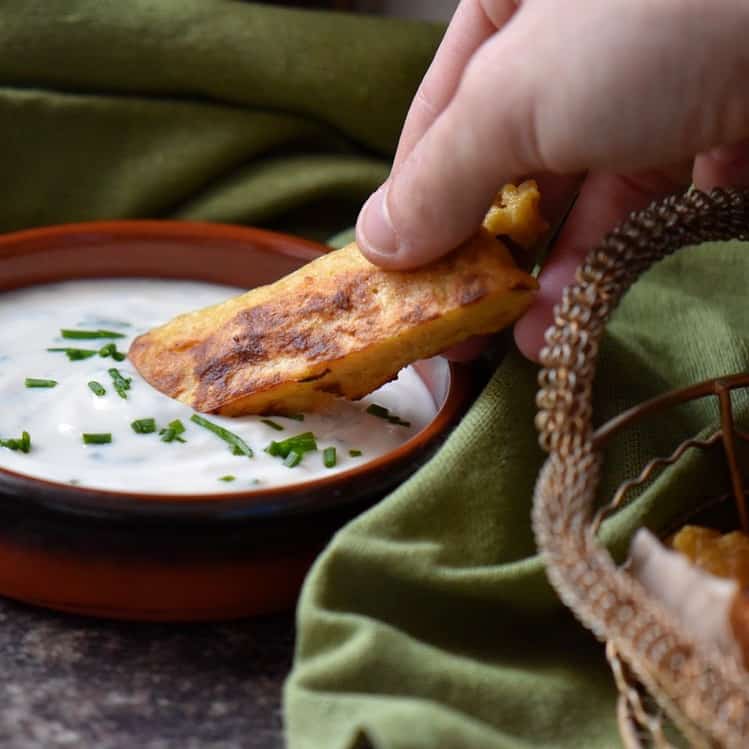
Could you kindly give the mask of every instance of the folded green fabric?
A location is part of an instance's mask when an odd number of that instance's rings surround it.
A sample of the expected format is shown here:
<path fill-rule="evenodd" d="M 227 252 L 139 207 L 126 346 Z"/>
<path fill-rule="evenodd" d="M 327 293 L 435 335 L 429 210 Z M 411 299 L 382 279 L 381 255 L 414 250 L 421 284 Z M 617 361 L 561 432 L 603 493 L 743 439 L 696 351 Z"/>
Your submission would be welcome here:
<path fill-rule="evenodd" d="M 363 199 L 384 179 L 407 106 L 444 30 L 440 26 L 350 15 L 314 13 L 227 0 L 1 0 L 0 7 L 0 167 L 5 186 L 0 213 L 0 232 L 51 223 L 107 218 L 160 217 L 236 222 L 277 227 L 321 239 L 351 224 Z"/>
<path fill-rule="evenodd" d="M 613 685 L 601 647 L 559 606 L 536 555 L 529 520 L 533 485 L 542 461 L 533 425 L 536 369 L 517 354 L 508 356 L 480 398 L 438 455 L 395 493 L 340 532 L 309 575 L 298 612 L 299 632 L 296 666 L 285 692 L 288 733 L 292 749 L 351 749 L 371 744 L 378 749 L 448 747 L 452 749 L 609 748 L 618 746 Z M 689 249 L 659 265 L 635 285 L 610 325 L 597 378 L 596 413 L 601 421 L 637 402 L 671 388 L 717 375 L 747 370 L 749 363 L 749 245 L 729 243 Z M 691 452 L 666 472 L 629 507 L 606 524 L 604 537 L 621 554 L 633 529 L 643 523 L 660 531 L 703 498 L 718 494 L 727 472 L 720 456 Z M 604 497 L 626 477 L 633 477 L 652 455 L 668 455 L 680 441 L 718 422 L 714 402 L 696 402 L 650 420 L 618 439 L 607 452 Z M 736 392 L 733 403 L 738 419 L 747 421 L 747 393 Z"/>
<path fill-rule="evenodd" d="M 274 226 L 320 238 L 351 224 L 362 199 L 385 176 L 406 108 L 443 32 L 432 25 L 278 9 L 234 0 L 0 0 L 0 166 L 5 183 L 0 211 L 0 230 L 95 218 L 158 217 L 216 220 Z M 438 456 L 394 494 L 339 533 L 308 579 L 299 609 L 299 638 L 295 669 L 287 685 L 285 711 L 291 749 L 460 747 L 481 748 L 616 747 L 613 687 L 599 645 L 561 608 L 535 555 L 529 520 L 532 489 L 542 458 L 533 428 L 535 368 L 511 353 Z M 746 368 L 749 359 L 745 297 L 749 272 L 747 246 L 704 246 L 667 261 L 637 285 L 612 324 L 597 382 L 597 415 L 602 421 L 634 402 L 680 384 Z M 620 554 L 632 529 L 643 522 L 662 529 L 726 476 L 720 458 L 689 454 L 606 526 L 605 536 Z M 715 406 L 696 402 L 625 436 L 608 449 L 604 494 L 653 454 L 666 455 L 678 441 L 716 422 Z M 747 396 L 736 394 L 738 418 L 747 417 Z"/>

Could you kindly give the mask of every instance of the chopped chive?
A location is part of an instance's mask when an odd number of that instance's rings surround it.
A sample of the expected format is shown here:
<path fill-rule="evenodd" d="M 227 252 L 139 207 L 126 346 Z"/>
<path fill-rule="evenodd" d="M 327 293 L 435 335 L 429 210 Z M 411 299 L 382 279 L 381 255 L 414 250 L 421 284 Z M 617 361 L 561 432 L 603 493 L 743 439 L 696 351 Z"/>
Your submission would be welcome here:
<path fill-rule="evenodd" d="M 191 421 L 207 429 L 215 434 L 230 445 L 230 449 L 234 455 L 243 455 L 249 458 L 253 457 L 253 451 L 240 437 L 226 429 L 196 414 L 191 415 Z"/>
<path fill-rule="evenodd" d="M 103 358 L 111 357 L 116 361 L 120 362 L 126 360 L 126 355 L 123 353 L 118 351 L 115 343 L 109 343 L 99 349 L 99 356 Z"/>
<path fill-rule="evenodd" d="M 366 413 L 381 418 L 388 419 L 390 414 L 388 409 L 384 407 L 377 404 L 371 404 L 366 408 Z"/>
<path fill-rule="evenodd" d="M 71 361 L 76 361 L 85 360 L 91 358 L 95 355 L 93 352 L 87 350 L 77 349 L 71 349 L 66 352 L 67 357 Z"/>
<path fill-rule="evenodd" d="M 233 475 L 226 475 L 219 478 L 219 481 L 226 482 L 232 482 L 236 480 L 236 477 Z"/>
<path fill-rule="evenodd" d="M 390 423 L 395 425 L 407 427 L 411 426 L 410 422 L 404 421 L 399 417 L 390 413 L 389 409 L 386 408 L 377 404 L 370 404 L 366 410 L 367 413 L 382 419 L 386 420 Z"/>
<path fill-rule="evenodd" d="M 112 331 L 104 330 L 89 331 L 85 330 L 62 329 L 61 334 L 64 339 L 69 339 L 85 340 L 107 338 L 125 338 L 124 334 Z"/>
<path fill-rule="evenodd" d="M 305 415 L 302 413 L 298 413 L 296 414 L 290 414 L 285 416 L 285 419 L 286 418 L 301 422 L 305 420 Z"/>
<path fill-rule="evenodd" d="M 265 424 L 271 428 L 278 431 L 283 431 L 284 427 L 276 422 L 272 420 L 268 419 L 261 419 L 261 422 Z"/>
<path fill-rule="evenodd" d="M 31 449 L 31 439 L 29 433 L 23 430 L 21 438 L 0 439 L 0 447 L 4 447 L 16 451 L 20 451 L 24 453 L 29 453 Z"/>
<path fill-rule="evenodd" d="M 84 444 L 91 445 L 95 445 L 108 444 L 112 442 L 112 433 L 83 433 L 82 437 Z"/>
<path fill-rule="evenodd" d="M 273 441 L 264 449 L 269 455 L 276 457 L 287 458 L 293 451 L 303 456 L 304 453 L 317 450 L 317 444 L 313 432 L 305 432 L 282 441 Z"/>
<path fill-rule="evenodd" d="M 95 356 L 98 352 L 98 350 L 89 349 L 69 348 L 62 347 L 64 348 L 48 348 L 47 352 L 61 352 L 65 353 L 70 361 L 75 361 L 84 360 Z"/>
<path fill-rule="evenodd" d="M 166 428 L 160 429 L 159 434 L 163 442 L 169 443 L 175 441 L 182 443 L 186 443 L 186 440 L 181 437 L 180 435 L 185 432 L 185 425 L 178 419 L 169 423 Z"/>
<path fill-rule="evenodd" d="M 173 429 L 178 436 L 183 433 L 187 430 L 181 420 L 177 419 L 172 421 L 168 423 L 168 428 Z"/>
<path fill-rule="evenodd" d="M 151 418 L 137 419 L 130 424 L 133 431 L 139 434 L 150 434 L 156 432 L 156 424 L 155 419 Z"/>
<path fill-rule="evenodd" d="M 89 381 L 88 384 L 89 389 L 97 396 L 100 397 L 104 396 L 106 394 L 106 390 L 99 382 L 95 381 Z"/>
<path fill-rule="evenodd" d="M 25 388 L 53 388 L 57 386 L 58 382 L 54 380 L 49 379 L 27 378 L 25 380 Z"/>
<path fill-rule="evenodd" d="M 359 457 L 363 455 L 363 454 L 362 450 L 356 449 L 350 449 L 349 452 L 349 456 L 352 457 Z"/>
<path fill-rule="evenodd" d="M 108 372 L 112 379 L 114 387 L 119 396 L 124 399 L 127 399 L 126 391 L 130 389 L 132 378 L 126 378 L 115 368 L 110 368 Z"/>
<path fill-rule="evenodd" d="M 303 454 L 292 449 L 285 458 L 283 462 L 286 467 L 291 468 L 296 467 L 301 461 L 303 457 Z"/>
<path fill-rule="evenodd" d="M 326 468 L 332 468 L 336 466 L 337 460 L 336 448 L 333 446 L 324 449 L 323 454 L 323 463 Z"/>
<path fill-rule="evenodd" d="M 403 420 L 399 417 L 395 416 L 391 416 L 387 419 L 390 424 L 406 427 L 410 427 L 411 423 L 407 421 Z"/>

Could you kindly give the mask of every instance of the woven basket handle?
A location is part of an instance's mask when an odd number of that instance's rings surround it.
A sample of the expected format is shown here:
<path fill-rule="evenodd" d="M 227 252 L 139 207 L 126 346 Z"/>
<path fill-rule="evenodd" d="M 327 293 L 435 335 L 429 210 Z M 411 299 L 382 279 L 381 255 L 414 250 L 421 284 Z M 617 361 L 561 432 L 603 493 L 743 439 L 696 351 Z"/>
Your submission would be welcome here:
<path fill-rule="evenodd" d="M 554 323 L 547 331 L 539 382 L 537 423 L 542 447 L 550 453 L 538 479 L 534 497 L 533 524 L 539 549 L 544 557 L 548 576 L 561 598 L 586 627 L 615 649 L 616 653 L 695 746 L 749 746 L 749 679 L 732 659 L 699 649 L 673 618 L 615 563 L 599 542 L 591 522 L 601 458 L 594 445 L 592 421 L 592 389 L 598 351 L 607 320 L 633 282 L 654 263 L 681 248 L 707 241 L 749 238 L 749 191 L 715 190 L 708 194 L 696 191 L 662 200 L 631 216 L 589 253 L 555 310 Z"/>
<path fill-rule="evenodd" d="M 565 289 L 561 303 L 555 307 L 553 324 L 546 332 L 546 346 L 541 353 L 542 370 L 539 376 L 539 384 L 537 425 L 542 447 L 549 452 L 564 458 L 565 446 L 580 436 L 589 437 L 591 428 L 591 391 L 599 345 L 607 320 L 633 282 L 656 262 L 682 248 L 708 241 L 749 238 L 749 191 L 717 189 L 708 194 L 694 190 L 684 195 L 670 197 L 634 214 L 606 237 L 588 255 L 576 274 L 575 282 Z"/>

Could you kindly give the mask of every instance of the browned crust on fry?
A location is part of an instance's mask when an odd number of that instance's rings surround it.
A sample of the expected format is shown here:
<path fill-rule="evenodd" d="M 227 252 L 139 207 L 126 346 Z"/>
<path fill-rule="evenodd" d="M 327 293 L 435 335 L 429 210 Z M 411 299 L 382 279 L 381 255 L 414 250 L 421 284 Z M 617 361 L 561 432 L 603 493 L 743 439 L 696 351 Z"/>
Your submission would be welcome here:
<path fill-rule="evenodd" d="M 357 399 L 393 378 L 406 363 L 435 354 L 469 336 L 497 331 L 519 316 L 530 303 L 537 282 L 515 266 L 505 246 L 484 232 L 430 268 L 409 272 L 385 272 L 367 261 L 354 244 L 318 259 L 275 284 L 259 288 L 223 304 L 183 316 L 134 340 L 129 357 L 139 371 L 155 388 L 202 411 L 234 415 L 265 412 L 286 413 L 316 408 L 332 394 Z"/>
<path fill-rule="evenodd" d="M 146 380 L 159 390 L 201 411 L 235 415 L 247 413 L 292 413 L 317 408 L 335 395 L 356 400 L 393 378 L 402 367 L 418 359 L 432 356 L 467 338 L 500 330 L 520 316 L 531 303 L 537 281 L 516 266 L 507 248 L 489 232 L 501 232 L 526 243 L 538 239 L 547 227 L 538 213 L 539 194 L 534 182 L 504 187 L 479 234 L 428 268 L 405 272 L 384 271 L 368 261 L 354 244 L 319 258 L 270 286 L 260 287 L 225 303 L 181 316 L 133 341 L 129 357 Z"/>

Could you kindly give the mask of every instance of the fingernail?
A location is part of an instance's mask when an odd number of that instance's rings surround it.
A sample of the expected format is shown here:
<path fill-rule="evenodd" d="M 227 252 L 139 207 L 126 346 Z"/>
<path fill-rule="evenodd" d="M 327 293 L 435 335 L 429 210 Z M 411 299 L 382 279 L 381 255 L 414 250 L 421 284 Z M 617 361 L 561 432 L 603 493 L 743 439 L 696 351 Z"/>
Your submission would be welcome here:
<path fill-rule="evenodd" d="M 386 182 L 369 198 L 362 210 L 362 216 L 359 226 L 360 241 L 364 243 L 364 249 L 383 255 L 390 255 L 395 254 L 398 248 L 398 241 L 391 222 L 387 205 L 387 196 L 390 183 Z"/>

